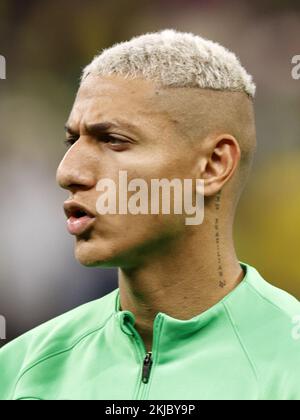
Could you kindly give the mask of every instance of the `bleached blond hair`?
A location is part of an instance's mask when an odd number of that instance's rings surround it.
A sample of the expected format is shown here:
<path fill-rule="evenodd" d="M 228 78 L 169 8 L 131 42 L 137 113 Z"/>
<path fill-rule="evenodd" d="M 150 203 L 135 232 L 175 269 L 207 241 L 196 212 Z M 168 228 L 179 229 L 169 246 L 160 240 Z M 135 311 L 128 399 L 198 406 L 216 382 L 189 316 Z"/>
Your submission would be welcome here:
<path fill-rule="evenodd" d="M 133 38 L 129 41 L 115 44 L 111 47 L 102 51 L 83 71 L 82 80 L 90 73 L 95 73 L 101 75 L 120 75 L 126 78 L 133 78 L 142 77 L 155 82 L 164 87 L 195 87 L 225 91 L 242 91 L 252 98 L 254 97 L 256 88 L 251 76 L 241 64 L 236 55 L 221 45 L 191 33 L 185 33 L 170 29 L 166 29 L 159 32 L 149 33 Z"/>

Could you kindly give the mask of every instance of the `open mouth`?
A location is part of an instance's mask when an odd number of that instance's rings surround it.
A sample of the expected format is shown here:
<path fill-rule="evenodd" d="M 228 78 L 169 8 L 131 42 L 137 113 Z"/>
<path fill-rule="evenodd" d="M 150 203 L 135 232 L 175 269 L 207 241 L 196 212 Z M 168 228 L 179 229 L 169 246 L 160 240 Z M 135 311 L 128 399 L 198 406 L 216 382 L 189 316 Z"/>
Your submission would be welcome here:
<path fill-rule="evenodd" d="M 91 228 L 92 225 L 95 220 L 95 216 L 87 209 L 83 206 L 77 203 L 73 202 L 66 202 L 64 205 L 64 210 L 67 217 L 67 227 L 70 234 L 75 235 L 81 235 Z"/>
<path fill-rule="evenodd" d="M 83 217 L 88 216 L 87 212 L 86 212 L 83 210 L 76 210 L 72 212 L 71 213 L 70 217 L 78 218 L 78 219 Z"/>

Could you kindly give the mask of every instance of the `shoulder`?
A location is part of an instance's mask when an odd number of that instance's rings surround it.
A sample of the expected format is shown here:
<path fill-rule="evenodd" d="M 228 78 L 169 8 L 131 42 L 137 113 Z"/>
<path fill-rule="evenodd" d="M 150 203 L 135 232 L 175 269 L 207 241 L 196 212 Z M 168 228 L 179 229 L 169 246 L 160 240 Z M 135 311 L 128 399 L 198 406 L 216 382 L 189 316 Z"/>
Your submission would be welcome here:
<path fill-rule="evenodd" d="M 228 296 L 227 302 L 232 309 L 245 324 L 246 328 L 251 325 L 257 327 L 261 330 L 266 329 L 271 331 L 275 328 L 288 327 L 285 332 L 291 332 L 294 320 L 300 315 L 300 302 L 293 296 L 285 291 L 274 286 L 263 278 L 255 268 L 247 264 L 243 264 L 246 268 L 246 275 L 242 284 L 237 289 L 237 293 L 233 293 Z M 248 316 L 251 311 L 251 317 Z"/>
<path fill-rule="evenodd" d="M 292 399 L 294 396 L 300 399 L 300 302 L 290 294 L 272 285 L 261 276 L 255 268 L 248 265 L 244 284 L 239 294 L 228 300 L 227 306 L 242 344 L 257 373 L 258 378 L 266 395 L 271 397 Z"/>
<path fill-rule="evenodd" d="M 63 348 L 68 348 L 74 344 L 84 336 L 103 327 L 108 318 L 114 313 L 117 293 L 117 289 L 99 299 L 98 299 L 80 306 L 39 326 L 21 336 L 4 347 L 0 352 L 0 358 L 2 352 L 6 352 L 13 348 L 26 346 L 32 343 L 34 350 L 33 354 L 36 356 L 42 356 L 44 352 L 50 353 Z"/>
<path fill-rule="evenodd" d="M 0 349 L 0 369 L 2 377 L 0 383 L 0 400 L 8 396 L 10 389 L 17 380 L 20 374 L 27 369 L 45 358 L 70 349 L 86 336 L 103 328 L 110 317 L 114 314 L 116 306 L 116 301 L 118 289 L 97 300 L 88 303 L 74 309 L 41 325 L 26 333 Z"/>

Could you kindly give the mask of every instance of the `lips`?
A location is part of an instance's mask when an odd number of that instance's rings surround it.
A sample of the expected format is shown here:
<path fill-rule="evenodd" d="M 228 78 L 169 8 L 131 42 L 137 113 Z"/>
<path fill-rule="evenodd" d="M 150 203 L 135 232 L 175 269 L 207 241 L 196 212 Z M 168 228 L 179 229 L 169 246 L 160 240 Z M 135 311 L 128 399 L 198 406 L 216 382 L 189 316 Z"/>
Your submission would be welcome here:
<path fill-rule="evenodd" d="M 87 230 L 91 228 L 96 218 L 94 214 L 88 209 L 84 206 L 78 203 L 73 201 L 68 201 L 70 202 L 65 202 L 64 206 L 64 210 L 67 217 L 67 228 L 70 234 L 78 236 L 84 234 Z"/>

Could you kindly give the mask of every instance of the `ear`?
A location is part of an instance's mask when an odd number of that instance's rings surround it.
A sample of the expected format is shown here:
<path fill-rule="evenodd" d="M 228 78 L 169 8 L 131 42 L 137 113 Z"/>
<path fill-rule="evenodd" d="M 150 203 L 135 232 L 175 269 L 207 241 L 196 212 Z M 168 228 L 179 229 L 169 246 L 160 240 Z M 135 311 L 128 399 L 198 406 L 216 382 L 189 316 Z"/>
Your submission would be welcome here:
<path fill-rule="evenodd" d="M 222 189 L 223 185 L 233 176 L 239 163 L 241 154 L 240 147 L 236 139 L 232 135 L 222 134 L 213 139 L 209 139 L 205 153 L 205 157 L 204 155 L 199 162 L 200 166 L 200 177 L 204 182 L 204 196 L 212 196 Z"/>

